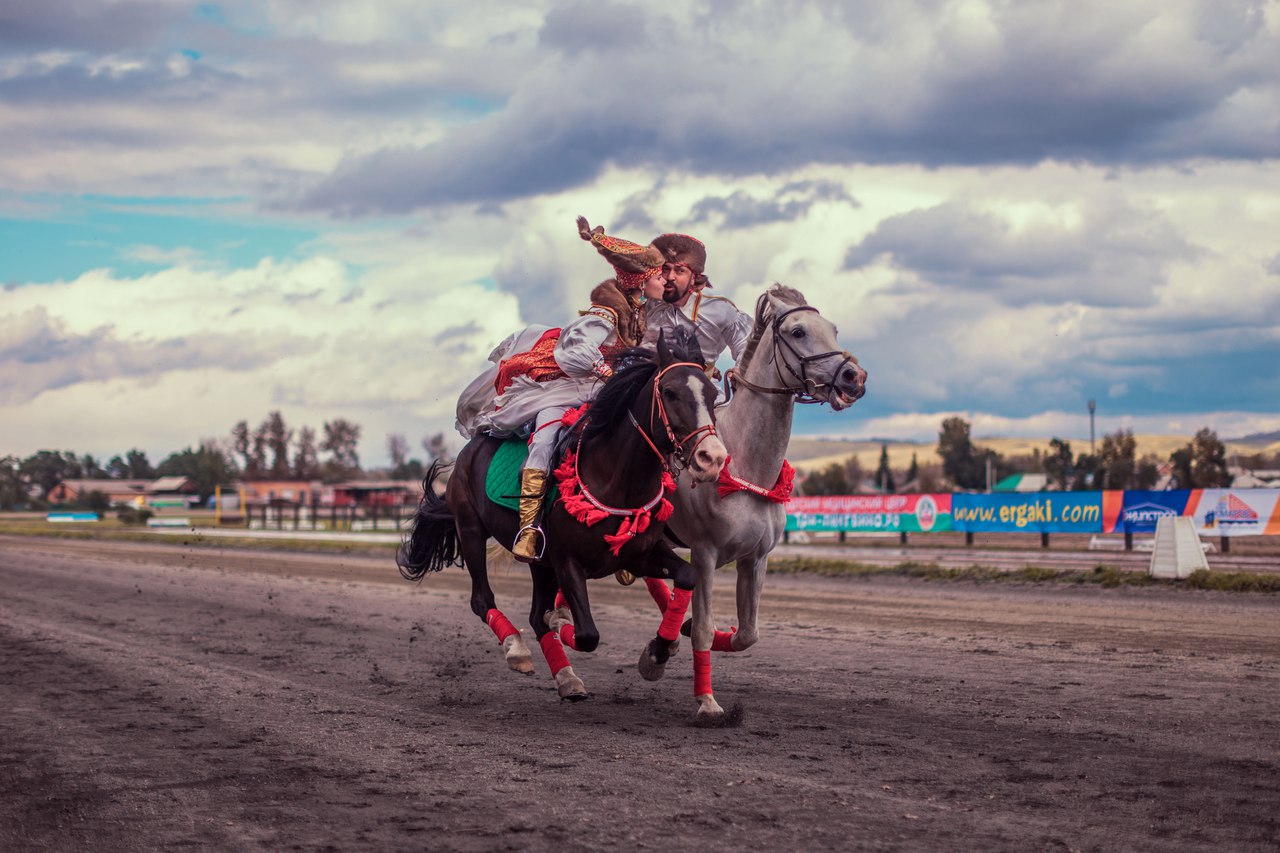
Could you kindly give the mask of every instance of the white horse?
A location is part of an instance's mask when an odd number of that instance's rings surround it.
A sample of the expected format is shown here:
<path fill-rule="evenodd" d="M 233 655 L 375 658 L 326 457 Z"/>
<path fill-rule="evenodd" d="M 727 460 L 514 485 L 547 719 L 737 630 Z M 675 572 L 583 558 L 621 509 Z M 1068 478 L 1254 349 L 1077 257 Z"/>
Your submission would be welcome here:
<path fill-rule="evenodd" d="M 754 330 L 735 372 L 735 394 L 717 412 L 717 430 L 731 457 L 724 470 L 746 486 L 721 497 L 719 489 L 706 483 L 696 488 L 690 479 L 681 476 L 669 529 L 691 548 L 691 563 L 699 576 L 692 601 L 692 642 L 694 654 L 694 689 L 699 718 L 724 715 L 711 690 L 710 651 L 743 651 L 758 640 L 757 616 L 769 555 L 782 538 L 785 524 L 784 498 L 777 500 L 789 475 L 782 474 L 796 402 L 828 403 L 836 411 L 848 408 L 865 393 L 866 371 L 836 341 L 837 329 L 795 289 L 777 283 L 758 298 Z M 715 631 L 711 596 L 715 569 L 736 561 L 738 625 L 734 633 Z"/>

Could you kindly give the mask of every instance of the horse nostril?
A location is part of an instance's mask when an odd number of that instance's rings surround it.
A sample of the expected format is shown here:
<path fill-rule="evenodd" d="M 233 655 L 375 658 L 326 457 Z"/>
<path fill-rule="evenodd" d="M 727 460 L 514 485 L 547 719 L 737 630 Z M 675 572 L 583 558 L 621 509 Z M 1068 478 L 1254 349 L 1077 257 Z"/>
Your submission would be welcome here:
<path fill-rule="evenodd" d="M 857 382 L 857 373 L 851 369 L 847 369 L 843 371 L 842 377 L 844 381 L 851 383 Z"/>

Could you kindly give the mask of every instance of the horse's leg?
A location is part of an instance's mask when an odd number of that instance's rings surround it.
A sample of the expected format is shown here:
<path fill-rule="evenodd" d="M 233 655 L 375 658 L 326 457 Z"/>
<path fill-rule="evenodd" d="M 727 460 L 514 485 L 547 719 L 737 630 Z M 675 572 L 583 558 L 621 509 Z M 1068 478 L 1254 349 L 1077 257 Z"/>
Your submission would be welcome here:
<path fill-rule="evenodd" d="M 558 586 L 554 570 L 545 564 L 535 562 L 531 567 L 533 579 L 533 592 L 530 611 L 530 622 L 540 643 L 557 686 L 558 694 L 562 700 L 577 701 L 587 698 L 588 691 L 570 664 L 558 631 L 547 623 L 544 616 L 553 605 L 557 595 Z"/>
<path fill-rule="evenodd" d="M 453 502 L 453 508 L 462 556 L 472 580 L 471 609 L 493 632 L 504 650 L 504 658 L 509 668 L 517 672 L 528 674 L 533 672 L 532 656 L 519 631 L 496 606 L 496 600 L 487 576 L 487 531 L 469 498 Z"/>
<path fill-rule="evenodd" d="M 725 651 L 743 651 L 756 643 L 758 639 L 757 618 L 768 561 L 768 553 L 738 559 L 736 566 L 737 570 L 736 599 L 738 618 L 738 626 Z"/>
<path fill-rule="evenodd" d="M 714 647 L 717 634 L 725 632 L 716 632 L 712 604 L 712 594 L 715 566 L 715 552 L 694 547 L 691 551 L 691 565 L 697 576 L 697 582 L 692 602 L 692 616 L 691 637 L 694 675 L 693 684 L 694 697 L 698 704 L 698 717 L 723 717 L 724 711 L 715 699 L 712 688 L 711 667 L 711 651 Z"/>
<path fill-rule="evenodd" d="M 657 572 L 673 578 L 675 586 L 667 603 L 655 638 L 648 643 L 641 654 L 638 666 L 643 678 L 651 681 L 660 679 L 664 673 L 665 665 L 671 654 L 677 646 L 681 628 L 692 598 L 697 576 L 691 566 L 677 555 L 666 542 L 657 544 L 651 554 L 652 564 L 643 568 L 645 576 Z M 651 596 L 655 592 L 651 586 Z"/>
<path fill-rule="evenodd" d="M 578 562 L 571 557 L 565 559 L 557 569 L 556 576 L 564 602 L 570 609 L 574 631 L 574 650 L 590 653 L 598 647 L 599 634 L 591 615 L 586 583 L 586 573 Z M 562 606 L 557 603 L 556 608 Z"/>

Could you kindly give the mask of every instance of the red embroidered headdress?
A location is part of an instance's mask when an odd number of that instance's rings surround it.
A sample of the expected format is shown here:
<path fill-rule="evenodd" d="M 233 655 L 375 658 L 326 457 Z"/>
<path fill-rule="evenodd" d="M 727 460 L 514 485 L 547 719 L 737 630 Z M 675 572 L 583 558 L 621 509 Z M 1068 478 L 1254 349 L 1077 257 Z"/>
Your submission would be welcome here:
<path fill-rule="evenodd" d="M 584 217 L 578 216 L 577 221 L 579 233 L 582 239 L 591 243 L 602 257 L 614 268 L 617 279 L 623 290 L 635 290 L 641 288 L 647 280 L 659 274 L 664 261 L 663 255 L 653 245 L 645 246 L 605 234 L 603 227 L 597 225 L 593 230 Z"/>

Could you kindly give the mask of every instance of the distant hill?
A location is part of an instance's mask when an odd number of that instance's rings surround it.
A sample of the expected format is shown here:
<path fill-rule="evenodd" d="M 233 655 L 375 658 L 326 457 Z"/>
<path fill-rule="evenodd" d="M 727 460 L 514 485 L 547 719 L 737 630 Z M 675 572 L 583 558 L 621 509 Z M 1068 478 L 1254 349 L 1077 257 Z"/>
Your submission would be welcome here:
<path fill-rule="evenodd" d="M 1275 431 L 1264 433 L 1256 433 L 1236 439 L 1232 439 L 1224 440 L 1235 443 L 1253 445 L 1268 445 L 1280 443 L 1280 431 Z"/>
<path fill-rule="evenodd" d="M 887 445 L 891 468 L 898 470 L 908 469 L 913 453 L 921 465 L 940 463 L 936 443 L 877 440 L 862 440 L 793 436 L 788 451 L 788 459 L 796 467 L 805 471 L 821 469 L 855 455 L 866 472 L 878 468 L 882 445 Z M 1036 448 L 1047 453 L 1050 438 L 974 438 L 975 445 L 992 449 L 1005 457 L 1031 455 Z M 1188 435 L 1135 435 L 1138 457 L 1151 453 L 1165 461 L 1176 450 L 1188 444 L 1192 437 Z M 1279 433 L 1270 433 L 1223 441 L 1229 456 L 1235 454 L 1280 453 Z M 1089 439 L 1067 438 L 1075 454 L 1088 450 Z M 1097 446 L 1102 443 L 1099 435 Z"/>

